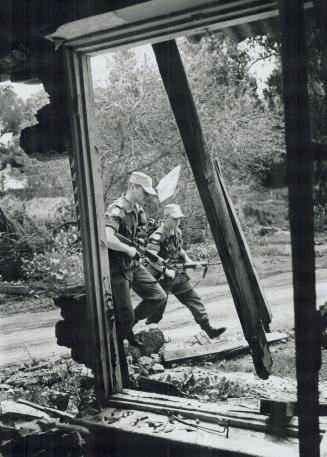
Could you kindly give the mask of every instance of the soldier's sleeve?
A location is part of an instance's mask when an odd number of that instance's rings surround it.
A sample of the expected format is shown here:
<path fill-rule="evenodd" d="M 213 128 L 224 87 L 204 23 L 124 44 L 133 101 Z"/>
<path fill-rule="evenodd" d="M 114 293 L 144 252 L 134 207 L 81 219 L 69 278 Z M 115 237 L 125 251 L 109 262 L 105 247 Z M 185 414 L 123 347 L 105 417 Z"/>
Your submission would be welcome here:
<path fill-rule="evenodd" d="M 124 217 L 124 213 L 123 209 L 118 206 L 114 204 L 110 204 L 105 214 L 105 224 L 107 227 L 111 227 L 117 232 Z"/>
<path fill-rule="evenodd" d="M 139 208 L 138 219 L 138 225 L 142 227 L 146 225 L 147 223 L 147 219 L 144 211 L 142 207 Z"/>
<path fill-rule="evenodd" d="M 182 233 L 180 229 L 178 228 L 177 227 L 178 239 L 178 250 L 180 253 L 183 249 L 183 242 Z"/>
<path fill-rule="evenodd" d="M 160 233 L 157 233 L 155 232 L 150 236 L 147 248 L 152 251 L 159 252 L 161 247 L 161 240 L 162 238 Z"/>
<path fill-rule="evenodd" d="M 136 232 L 136 236 L 142 238 L 146 238 L 147 229 L 146 224 L 147 226 L 147 220 L 144 211 L 142 207 L 139 207 L 138 210 L 138 227 Z"/>
<path fill-rule="evenodd" d="M 182 234 L 181 230 L 177 228 L 178 238 L 178 244 L 177 249 L 179 257 L 184 261 L 186 260 L 185 256 L 186 254 L 183 248 L 183 243 Z"/>

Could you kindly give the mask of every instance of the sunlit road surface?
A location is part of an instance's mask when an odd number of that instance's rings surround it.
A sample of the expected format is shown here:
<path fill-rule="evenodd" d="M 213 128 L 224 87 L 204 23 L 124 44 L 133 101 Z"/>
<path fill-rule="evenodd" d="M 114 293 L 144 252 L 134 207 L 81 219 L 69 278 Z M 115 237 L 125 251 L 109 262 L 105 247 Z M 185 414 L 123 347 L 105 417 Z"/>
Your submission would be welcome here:
<path fill-rule="evenodd" d="M 55 330 L 55 324 L 60 318 L 60 310 L 58 309 L 34 314 L 28 313 L 0 319 L 0 366 L 20 364 L 33 358 L 50 358 L 54 356 L 70 355 L 70 349 L 56 345 Z M 261 285 L 271 309 L 273 316 L 271 331 L 285 330 L 294 326 L 293 292 L 290 273 L 283 273 L 262 280 Z M 227 327 L 227 331 L 223 338 L 228 338 L 242 331 L 229 289 L 228 285 L 212 286 L 203 286 L 199 285 L 196 289 L 202 297 L 206 305 L 210 318 L 214 324 Z M 176 298 L 170 297 L 164 318 L 161 322 L 161 326 L 166 336 L 173 340 L 180 340 L 199 332 L 200 328 L 195 324 L 191 314 L 187 308 L 180 304 Z M 317 273 L 317 308 L 327 300 L 327 269 L 319 269 Z"/>

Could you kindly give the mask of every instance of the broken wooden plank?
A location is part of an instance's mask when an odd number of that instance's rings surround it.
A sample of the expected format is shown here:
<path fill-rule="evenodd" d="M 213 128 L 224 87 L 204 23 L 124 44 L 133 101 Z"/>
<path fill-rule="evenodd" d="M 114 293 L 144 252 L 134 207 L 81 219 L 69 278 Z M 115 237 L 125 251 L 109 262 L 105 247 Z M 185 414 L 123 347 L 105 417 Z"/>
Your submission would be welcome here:
<path fill-rule="evenodd" d="M 43 418 L 48 419 L 49 417 L 47 413 L 43 410 L 42 412 L 39 408 L 35 408 L 35 405 L 25 403 L 23 404 L 18 403 L 12 400 L 5 400 L 0 403 L 0 411 L 1 415 L 9 416 L 15 418 L 15 417 L 29 419 L 39 418 Z"/>
<path fill-rule="evenodd" d="M 170 365 L 177 362 L 183 362 L 200 360 L 204 358 L 219 360 L 220 359 L 228 358 L 242 354 L 248 350 L 249 346 L 246 339 L 236 341 L 228 342 L 212 342 L 214 343 L 198 346 L 194 346 L 176 348 L 169 351 L 169 343 L 165 345 L 164 362 L 166 366 Z M 274 332 L 266 335 L 268 343 L 276 342 L 287 339 L 288 335 L 286 333 Z"/>
<path fill-rule="evenodd" d="M 6 294 L 21 295 L 27 295 L 29 292 L 29 287 L 25 285 L 10 284 L 0 283 L 0 293 Z"/>
<path fill-rule="evenodd" d="M 243 258 L 247 269 L 250 281 L 252 285 L 254 295 L 255 295 L 260 317 L 266 332 L 270 332 L 270 325 L 272 318 L 272 314 L 263 291 L 260 285 L 256 271 L 253 265 L 251 253 L 237 215 L 232 202 L 228 194 L 222 173 L 219 164 L 218 159 L 214 159 L 214 163 L 217 174 L 229 213 L 235 232 L 236 236 L 238 239 L 240 248 L 243 254 Z"/>
<path fill-rule="evenodd" d="M 270 373 L 272 361 L 258 309 L 257 298 L 254 292 L 247 267 L 244 261 L 243 254 L 231 220 L 222 189 L 203 135 L 202 128 L 177 45 L 173 40 L 152 45 L 160 72 L 170 103 L 199 192 L 208 220 L 231 291 L 236 309 L 243 329 L 244 335 L 250 346 L 253 360 L 257 374 L 263 379 L 267 379 Z"/>

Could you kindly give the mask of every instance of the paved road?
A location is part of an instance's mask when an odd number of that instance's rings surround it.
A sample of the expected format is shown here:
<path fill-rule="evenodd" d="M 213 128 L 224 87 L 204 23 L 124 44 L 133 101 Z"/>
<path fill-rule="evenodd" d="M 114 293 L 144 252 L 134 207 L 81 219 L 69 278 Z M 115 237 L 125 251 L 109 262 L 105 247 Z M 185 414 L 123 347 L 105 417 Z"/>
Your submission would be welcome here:
<path fill-rule="evenodd" d="M 57 346 L 54 331 L 54 324 L 60 319 L 59 310 L 53 310 L 45 312 L 31 314 L 17 315 L 0 319 L 0 366 L 20 363 L 33 357 L 38 358 L 45 358 L 53 355 L 69 355 L 70 351 L 66 348 Z M 271 330 L 275 331 L 293 327 L 293 296 L 290 273 L 284 273 L 261 280 L 261 284 L 271 308 L 273 315 Z M 204 299 L 210 316 L 213 322 L 227 327 L 226 338 L 242 331 L 231 296 L 227 285 L 214 286 L 198 287 L 197 289 Z M 198 332 L 199 328 L 194 322 L 189 311 L 172 297 L 169 301 L 165 315 L 161 325 L 166 335 L 174 339 L 182 339 Z M 327 269 L 317 270 L 317 307 L 327 301 Z"/>

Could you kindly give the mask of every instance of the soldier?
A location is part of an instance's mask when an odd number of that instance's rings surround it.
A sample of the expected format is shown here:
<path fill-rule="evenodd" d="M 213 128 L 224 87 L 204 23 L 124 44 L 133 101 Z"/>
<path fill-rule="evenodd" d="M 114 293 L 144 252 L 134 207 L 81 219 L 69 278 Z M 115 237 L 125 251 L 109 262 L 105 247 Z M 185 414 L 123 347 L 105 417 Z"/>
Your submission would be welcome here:
<path fill-rule="evenodd" d="M 106 227 L 106 234 L 109 250 L 109 257 L 111 276 L 111 282 L 114 296 L 117 336 L 123 382 L 126 386 L 129 382 L 128 370 L 124 352 L 123 341 L 126 337 L 131 344 L 138 345 L 139 343 L 132 332 L 134 320 L 138 321 L 146 318 L 152 312 L 162 307 L 166 300 L 166 294 L 155 279 L 137 259 L 137 252 L 136 248 L 123 243 L 114 235 L 118 233 L 132 241 L 146 222 L 144 211 L 140 206 L 148 195 L 156 196 L 156 192 L 152 187 L 152 178 L 141 172 L 132 172 L 126 193 L 109 205 L 105 215 Z M 131 302 L 130 287 L 143 299 L 134 310 Z"/>
<path fill-rule="evenodd" d="M 164 273 L 164 277 L 161 279 L 156 265 L 149 265 L 148 269 L 155 278 L 160 280 L 160 284 L 167 294 L 171 292 L 177 297 L 179 301 L 189 309 L 193 315 L 194 319 L 207 334 L 211 338 L 218 337 L 227 329 L 223 327 L 217 328 L 211 326 L 207 312 L 201 299 L 190 283 L 190 279 L 186 272 L 182 272 L 176 274 L 174 270 L 167 268 Z M 186 263 L 193 263 L 182 247 L 182 233 L 178 227 L 180 223 L 180 219 L 185 217 L 178 204 L 169 204 L 164 207 L 164 220 L 159 228 L 150 235 L 149 240 L 148 249 L 157 254 L 162 258 L 166 260 L 179 261 Z M 161 307 L 151 313 L 146 322 L 148 324 L 157 323 L 162 319 L 167 302 L 166 300 Z"/>

